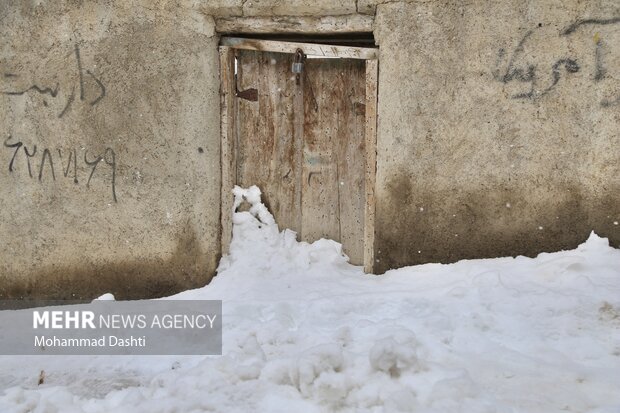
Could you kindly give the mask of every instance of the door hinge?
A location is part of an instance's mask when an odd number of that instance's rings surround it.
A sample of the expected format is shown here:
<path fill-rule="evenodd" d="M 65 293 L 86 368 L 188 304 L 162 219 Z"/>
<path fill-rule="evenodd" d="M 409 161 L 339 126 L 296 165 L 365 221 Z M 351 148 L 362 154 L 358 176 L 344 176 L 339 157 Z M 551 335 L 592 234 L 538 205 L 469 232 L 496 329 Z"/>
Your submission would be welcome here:
<path fill-rule="evenodd" d="M 256 88 L 252 88 L 242 91 L 236 90 L 235 95 L 235 96 L 249 101 L 254 101 L 252 102 L 258 101 L 258 92 Z"/>

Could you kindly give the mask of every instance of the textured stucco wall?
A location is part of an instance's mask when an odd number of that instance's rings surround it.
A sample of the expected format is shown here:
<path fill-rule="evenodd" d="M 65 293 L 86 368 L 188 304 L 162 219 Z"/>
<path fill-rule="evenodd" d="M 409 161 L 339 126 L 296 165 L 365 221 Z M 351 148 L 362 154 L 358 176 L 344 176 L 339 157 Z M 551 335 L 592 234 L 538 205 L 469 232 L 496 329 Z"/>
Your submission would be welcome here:
<path fill-rule="evenodd" d="M 0 161 L 0 298 L 21 297 L 89 298 L 108 291 L 122 298 L 157 296 L 206 284 L 213 274 L 219 253 L 219 86 L 217 44 L 212 18 L 185 8 L 164 9 L 153 2 L 41 2 L 19 1 L 0 4 Z"/>
<path fill-rule="evenodd" d="M 408 264 L 521 254 L 529 255 L 575 247 L 593 230 L 616 246 L 620 244 L 620 70 L 620 7 L 617 1 L 424 1 L 378 4 L 374 32 L 381 49 L 379 96 L 376 250 L 378 272 Z"/>
<path fill-rule="evenodd" d="M 220 201 L 218 59 L 213 17 L 273 16 L 275 24 L 286 16 L 352 16 L 355 11 L 375 16 L 375 37 L 381 49 L 378 109 L 376 251 L 377 271 L 417 263 L 535 253 L 573 247 L 594 230 L 617 246 L 620 242 L 620 160 L 618 127 L 620 116 L 620 6 L 614 1 L 433 1 L 346 0 L 336 1 L 224 0 L 60 2 L 0 1 L 0 206 L 0 297 L 89 297 L 110 291 L 120 298 L 157 296 L 206 283 L 213 274 L 220 253 L 219 230 Z"/>

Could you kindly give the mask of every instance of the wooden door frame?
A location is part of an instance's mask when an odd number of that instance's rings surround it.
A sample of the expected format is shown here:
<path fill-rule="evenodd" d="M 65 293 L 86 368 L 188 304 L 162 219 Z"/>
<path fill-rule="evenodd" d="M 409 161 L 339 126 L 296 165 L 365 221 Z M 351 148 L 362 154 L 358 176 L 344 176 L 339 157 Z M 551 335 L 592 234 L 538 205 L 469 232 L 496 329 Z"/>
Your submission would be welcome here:
<path fill-rule="evenodd" d="M 221 152 L 221 253 L 227 255 L 232 237 L 232 220 L 233 198 L 230 191 L 236 184 L 237 151 L 236 142 L 236 118 L 235 49 L 294 54 L 297 49 L 301 48 L 307 56 L 358 59 L 365 60 L 365 75 L 365 187 L 364 240 L 364 271 L 372 274 L 374 266 L 376 155 L 378 78 L 378 49 L 344 46 L 339 46 L 251 39 L 231 37 L 222 37 L 219 49 L 220 64 Z"/>

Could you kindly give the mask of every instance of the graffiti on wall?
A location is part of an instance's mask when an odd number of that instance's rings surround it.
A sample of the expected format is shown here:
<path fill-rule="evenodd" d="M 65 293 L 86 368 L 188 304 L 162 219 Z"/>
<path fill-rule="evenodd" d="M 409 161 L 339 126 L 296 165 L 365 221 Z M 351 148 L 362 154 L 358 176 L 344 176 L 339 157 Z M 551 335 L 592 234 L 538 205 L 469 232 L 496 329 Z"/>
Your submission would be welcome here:
<path fill-rule="evenodd" d="M 44 148 L 38 148 L 36 144 L 29 146 L 9 135 L 4 142 L 4 147 L 11 152 L 8 167 L 9 173 L 15 173 L 17 163 L 20 157 L 25 158 L 29 177 L 40 182 L 53 181 L 63 178 L 71 179 L 76 185 L 84 181 L 77 176 L 85 169 L 88 176 L 85 180 L 85 185 L 88 189 L 99 164 L 110 167 L 109 185 L 113 201 L 117 203 L 116 186 L 116 173 L 117 167 L 115 150 L 108 147 L 100 153 L 91 154 L 88 149 L 80 150 L 73 148 L 68 150 Z"/>
<path fill-rule="evenodd" d="M 15 88 L 11 90 L 5 90 L 1 91 L 2 94 L 12 96 L 20 96 L 32 92 L 55 99 L 62 98 L 64 103 L 61 111 L 57 114 L 58 118 L 62 118 L 71 108 L 76 98 L 76 89 L 79 89 L 79 101 L 90 106 L 96 106 L 106 95 L 106 89 L 102 81 L 91 71 L 83 68 L 80 53 L 79 45 L 75 44 L 72 56 L 73 64 L 77 75 L 77 84 L 72 85 L 70 90 L 66 91 L 62 91 L 58 83 L 53 86 L 33 83 L 25 88 Z M 10 80 L 17 80 L 20 76 L 15 73 L 4 73 L 4 78 Z M 87 82 L 93 82 L 95 94 L 91 92 L 92 96 L 88 96 L 86 85 Z M 48 106 L 47 100 L 43 100 L 44 106 Z"/>
<path fill-rule="evenodd" d="M 524 58 L 527 46 L 532 40 L 534 33 L 543 25 L 539 23 L 538 27 L 527 31 L 513 50 L 509 53 L 503 48 L 499 49 L 493 75 L 494 79 L 505 84 L 516 82 L 525 84 L 523 90 L 512 95 L 512 99 L 525 99 L 534 100 L 548 94 L 557 88 L 562 78 L 582 71 L 586 59 L 590 59 L 590 66 L 594 68 L 590 78 L 596 84 L 606 78 L 610 69 L 605 62 L 604 56 L 611 51 L 611 47 L 605 42 L 598 32 L 594 36 L 594 42 L 591 52 L 586 56 L 578 56 L 571 53 L 557 57 L 551 64 L 543 65 L 528 61 Z M 591 27 L 620 25 L 620 17 L 613 17 L 604 19 L 586 19 L 578 20 L 561 30 L 559 34 L 560 38 L 571 38 L 581 27 Z M 603 99 L 599 102 L 602 107 L 608 107 L 620 104 L 620 96 L 609 99 Z"/>
<path fill-rule="evenodd" d="M 110 194 L 113 201 L 117 202 L 116 186 L 117 156 L 113 148 L 107 147 L 101 152 L 97 153 L 85 148 L 78 149 L 74 148 L 65 149 L 44 147 L 34 144 L 30 145 L 15 137 L 14 133 L 7 136 L 2 146 L 7 152 L 8 173 L 13 174 L 26 174 L 30 178 L 43 184 L 63 179 L 69 179 L 76 185 L 82 184 L 90 189 L 92 180 L 102 168 L 109 168 L 105 177 L 109 182 Z M 75 44 L 72 51 L 65 56 L 70 60 L 65 62 L 70 71 L 69 77 L 74 81 L 63 89 L 58 82 L 51 85 L 40 82 L 24 83 L 19 73 L 7 72 L 3 73 L 5 85 L 0 94 L 12 97 L 34 94 L 43 98 L 42 103 L 45 108 L 55 107 L 58 111 L 57 118 L 62 118 L 78 104 L 94 107 L 106 97 L 106 87 L 100 78 L 92 71 L 83 67 L 79 44 Z M 51 99 L 58 100 L 58 104 L 50 105 Z"/>

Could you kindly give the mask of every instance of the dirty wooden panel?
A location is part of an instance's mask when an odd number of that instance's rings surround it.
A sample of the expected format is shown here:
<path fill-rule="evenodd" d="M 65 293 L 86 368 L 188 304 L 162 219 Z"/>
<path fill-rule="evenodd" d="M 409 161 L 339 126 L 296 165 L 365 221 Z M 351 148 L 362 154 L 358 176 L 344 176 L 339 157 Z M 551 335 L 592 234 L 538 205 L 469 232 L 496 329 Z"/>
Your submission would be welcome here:
<path fill-rule="evenodd" d="M 306 62 L 304 70 L 304 126 L 302 182 L 302 240 L 310 242 L 322 238 L 340 240 L 339 210 L 338 171 L 337 131 L 339 108 L 330 106 L 335 99 L 328 95 L 335 93 L 339 99 L 342 95 L 342 89 L 335 83 L 336 79 L 333 72 L 324 69 L 331 68 L 326 61 L 311 60 Z"/>
<path fill-rule="evenodd" d="M 253 88 L 258 90 L 258 101 L 252 101 L 237 97 L 238 116 L 237 145 L 237 184 L 244 186 L 258 185 L 264 193 L 263 199 L 281 228 L 298 229 L 300 213 L 298 194 L 297 192 L 300 170 L 294 166 L 300 164 L 296 161 L 294 121 L 294 98 L 296 86 L 290 70 L 291 55 L 248 51 L 238 51 L 238 63 L 237 86 L 240 93 Z M 247 91 L 244 95 L 252 96 Z"/>
<path fill-rule="evenodd" d="M 378 59 L 378 49 L 348 46 L 325 45 L 321 44 L 296 42 L 288 42 L 265 40 L 229 37 L 223 37 L 221 40 L 221 45 L 231 47 L 237 49 L 284 53 L 291 54 L 295 53 L 298 48 L 302 49 L 306 55 L 311 56 L 332 58 L 363 59 Z"/>
<path fill-rule="evenodd" d="M 219 51 L 220 57 L 220 75 L 221 83 L 220 87 L 221 111 L 221 162 L 222 172 L 221 195 L 221 248 L 223 254 L 227 254 L 232 237 L 232 217 L 231 213 L 233 205 L 233 199 L 231 191 L 234 184 L 234 175 L 236 168 L 235 162 L 236 150 L 234 143 L 234 129 L 235 125 L 234 108 L 235 107 L 234 96 L 235 89 L 234 84 L 234 50 L 227 47 L 220 47 Z"/>
<path fill-rule="evenodd" d="M 304 69 L 304 144 L 302 182 L 302 239 L 312 241 L 323 237 L 341 241 L 353 264 L 363 264 L 363 254 L 365 194 L 365 151 L 364 128 L 365 98 L 365 66 L 363 61 L 339 59 L 308 59 Z"/>
<path fill-rule="evenodd" d="M 366 61 L 366 91 L 365 124 L 365 151 L 366 155 L 365 164 L 366 169 L 365 182 L 365 196 L 364 251 L 364 268 L 365 272 L 370 273 L 374 272 L 374 266 L 375 262 L 374 253 L 375 227 L 375 194 L 376 172 L 376 144 L 377 136 L 376 132 L 377 120 L 376 114 L 377 108 L 377 94 L 378 64 L 378 60 L 370 61 Z"/>

